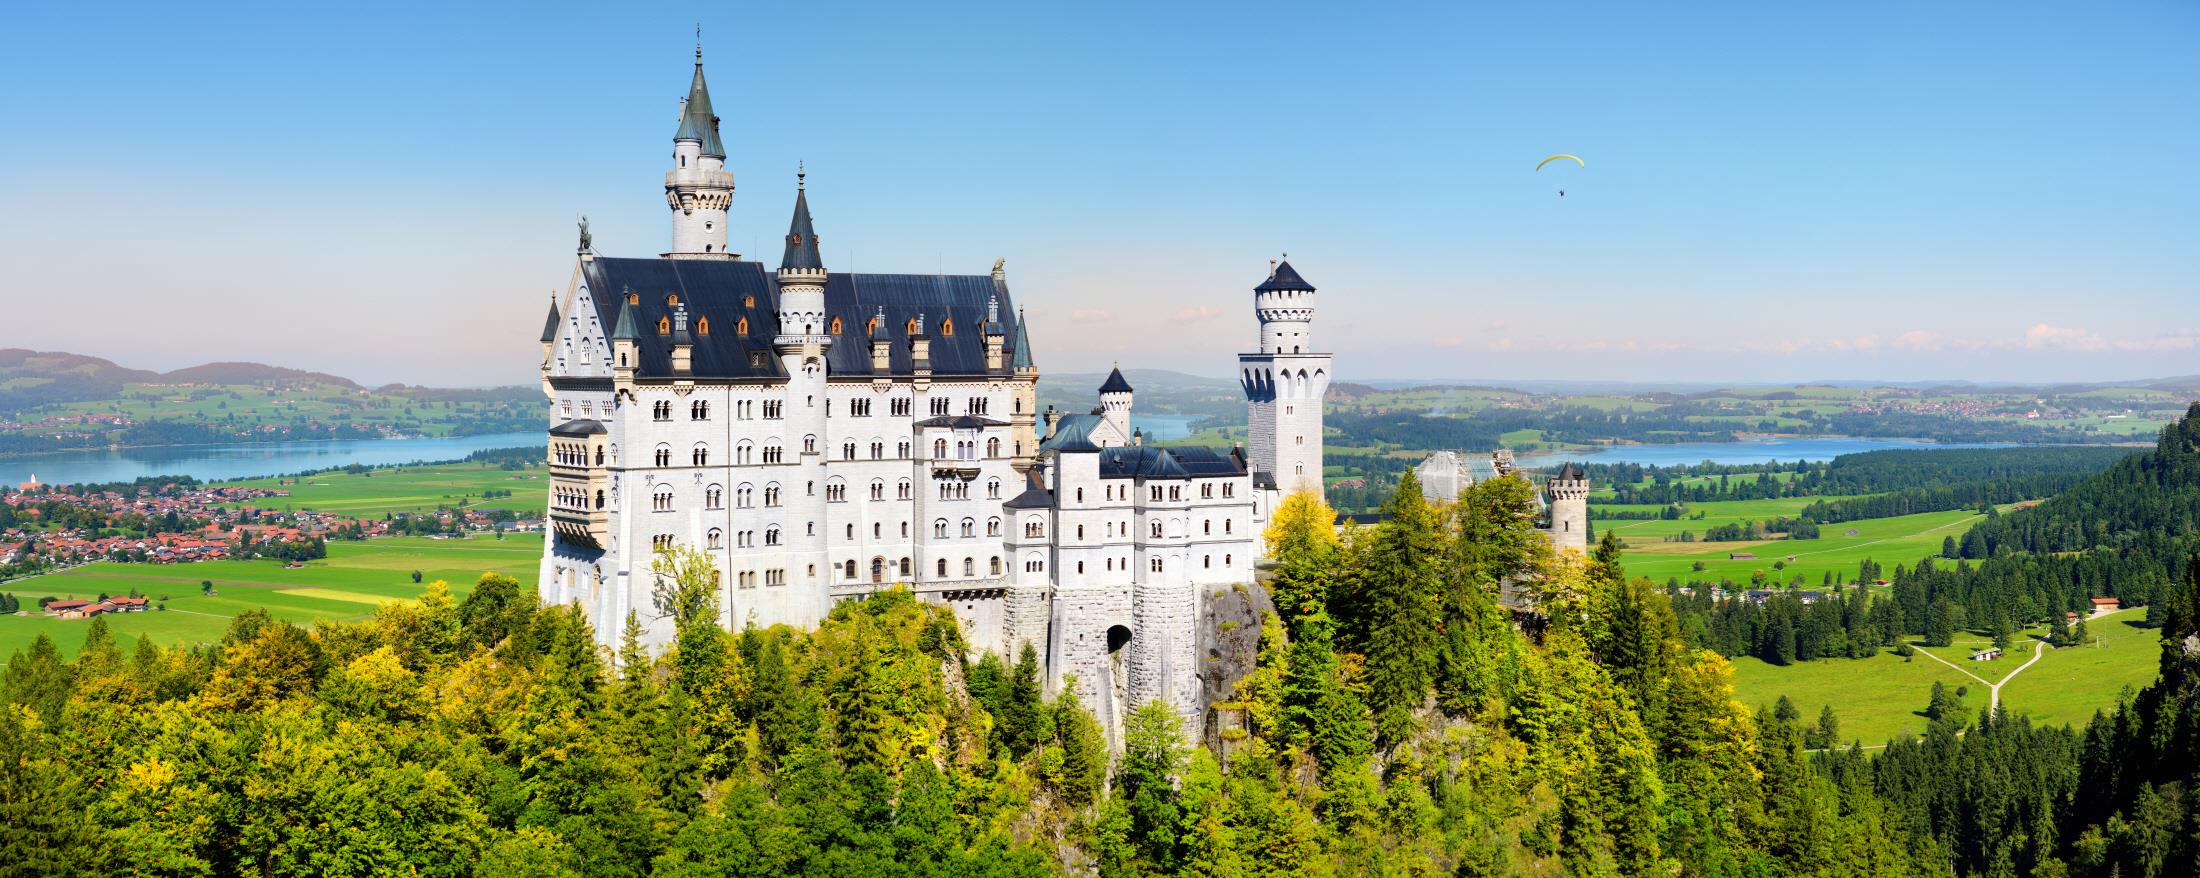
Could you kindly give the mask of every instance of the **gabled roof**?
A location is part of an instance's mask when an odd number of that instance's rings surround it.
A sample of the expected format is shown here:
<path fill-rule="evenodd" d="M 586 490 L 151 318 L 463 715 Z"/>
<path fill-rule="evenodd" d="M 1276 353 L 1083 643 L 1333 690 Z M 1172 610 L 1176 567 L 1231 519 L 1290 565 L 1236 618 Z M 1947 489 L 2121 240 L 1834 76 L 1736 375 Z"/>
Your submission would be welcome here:
<path fill-rule="evenodd" d="M 720 137 L 717 117 L 713 114 L 700 58 L 698 54 L 691 82 L 690 92 L 683 109 L 681 124 L 675 136 L 675 141 L 686 140 L 700 142 L 702 155 L 723 158 L 727 154 Z"/>
<path fill-rule="evenodd" d="M 1113 369 L 1099 389 L 1099 393 L 1103 394 L 1116 393 L 1132 393 L 1133 389 L 1124 378 L 1118 367 Z"/>
<path fill-rule="evenodd" d="M 603 325 L 618 325 L 626 294 L 605 292 L 633 290 L 639 294 L 630 327 L 650 327 L 638 333 L 636 373 L 640 378 L 670 377 L 669 345 L 653 331 L 659 319 L 671 315 L 667 294 L 677 294 L 689 314 L 691 328 L 707 317 L 709 333 L 696 332 L 690 357 L 693 378 L 784 378 L 782 363 L 772 346 L 777 332 L 778 287 L 775 275 L 762 262 L 743 260 L 688 260 L 599 256 L 582 264 L 583 276 Z M 983 320 L 988 299 L 997 294 L 991 277 L 980 275 L 903 275 L 834 273 L 824 286 L 827 321 L 840 317 L 841 328 L 826 356 L 831 375 L 909 375 L 913 370 L 906 327 L 920 312 L 933 327 L 952 318 L 955 333 L 932 332 L 929 363 L 936 376 L 987 375 L 984 336 L 974 330 Z M 890 340 L 887 371 L 872 369 L 870 340 Z M 883 314 L 876 335 L 865 335 L 871 318 Z M 1006 343 L 1016 345 L 1021 336 L 1012 334 Z M 1003 292 L 1002 305 L 1012 304 Z"/>
<path fill-rule="evenodd" d="M 1236 476 L 1245 474 L 1243 463 L 1235 454 L 1202 447 L 1127 446 L 1102 449 L 1099 470 L 1100 478 L 1181 479 Z"/>
<path fill-rule="evenodd" d="M 1101 423 L 1102 417 L 1096 414 L 1069 414 L 1061 417 L 1057 422 L 1052 433 L 1043 439 L 1040 446 L 1042 451 L 1075 450 L 1097 450 L 1098 446 L 1090 441 L 1090 431 Z"/>
<path fill-rule="evenodd" d="M 1256 292 L 1277 291 L 1294 291 L 1312 292 L 1316 289 L 1296 272 L 1288 262 L 1284 261 L 1279 263 L 1269 278 L 1254 288 Z"/>
<path fill-rule="evenodd" d="M 559 328 L 560 318 L 555 301 L 550 306 L 547 319 L 543 331 L 541 341 L 545 343 L 550 343 L 556 340 Z"/>
<path fill-rule="evenodd" d="M 806 201 L 806 191 L 798 187 L 798 194 L 786 241 L 786 246 L 780 266 L 781 270 L 794 269 L 815 270 L 823 268 L 812 220 Z"/>

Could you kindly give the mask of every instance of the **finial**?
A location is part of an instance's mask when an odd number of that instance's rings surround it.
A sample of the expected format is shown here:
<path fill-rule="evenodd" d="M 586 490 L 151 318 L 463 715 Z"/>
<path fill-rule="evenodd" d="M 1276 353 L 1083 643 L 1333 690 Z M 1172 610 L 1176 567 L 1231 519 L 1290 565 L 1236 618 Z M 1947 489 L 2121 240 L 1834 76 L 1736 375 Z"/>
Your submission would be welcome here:
<path fill-rule="evenodd" d="M 802 191 L 805 187 L 806 173 L 806 163 L 798 159 L 798 191 Z"/>
<path fill-rule="evenodd" d="M 702 57 L 701 40 L 701 28 L 699 20 L 695 25 L 695 30 L 696 42 L 695 53 L 696 63 L 700 66 Z"/>

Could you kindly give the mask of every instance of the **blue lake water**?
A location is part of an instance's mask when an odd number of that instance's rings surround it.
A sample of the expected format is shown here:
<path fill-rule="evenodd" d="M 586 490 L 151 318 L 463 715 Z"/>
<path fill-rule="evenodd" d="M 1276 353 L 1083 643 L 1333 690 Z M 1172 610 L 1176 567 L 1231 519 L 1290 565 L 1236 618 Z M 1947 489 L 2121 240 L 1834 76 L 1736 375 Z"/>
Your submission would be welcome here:
<path fill-rule="evenodd" d="M 1190 424 L 1200 418 L 1193 416 L 1165 415 L 1142 415 L 1134 413 L 1131 419 L 1134 429 L 1142 431 L 1150 438 L 1163 440 L 1183 438 L 1191 434 Z"/>
<path fill-rule="evenodd" d="M 524 446 L 543 447 L 546 441 L 544 432 L 516 432 L 463 437 L 201 445 L 77 451 L 0 458 L 0 485 L 12 488 L 34 476 L 45 484 L 78 484 L 123 481 L 153 475 L 186 475 L 208 481 L 281 474 L 355 464 L 382 465 L 460 459 L 477 450 Z"/>
<path fill-rule="evenodd" d="M 1708 462 L 1726 465 L 1756 464 L 1771 461 L 1825 461 L 1841 455 L 1888 449 L 1934 449 L 2008 447 L 2004 444 L 1937 443 L 1914 439 L 1851 438 L 1780 438 L 1719 443 L 1689 443 L 1654 445 L 1624 445 L 1579 452 L 1521 454 L 1517 460 L 1521 467 L 1550 467 L 1565 462 L 1675 466 Z"/>

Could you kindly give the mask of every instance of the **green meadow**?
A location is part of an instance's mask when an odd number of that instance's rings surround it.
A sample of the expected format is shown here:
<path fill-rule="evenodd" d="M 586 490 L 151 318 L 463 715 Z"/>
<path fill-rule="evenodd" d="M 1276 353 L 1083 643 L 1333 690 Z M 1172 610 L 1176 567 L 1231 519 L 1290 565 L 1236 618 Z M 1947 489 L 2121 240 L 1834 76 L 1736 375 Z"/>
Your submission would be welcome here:
<path fill-rule="evenodd" d="M 1940 554 L 1943 537 L 1960 535 L 1981 516 L 1964 510 L 1948 511 L 1822 525 L 1820 539 L 1713 542 L 1665 542 L 1664 537 L 1688 530 L 1700 537 L 1709 526 L 1752 520 L 1763 522 L 1777 515 L 1792 515 L 1818 498 L 1787 498 L 1695 504 L 1690 508 L 1711 513 L 1702 521 L 1652 521 L 1596 520 L 1597 532 L 1615 531 L 1628 545 L 1623 559 L 1630 575 L 1648 576 L 1661 583 L 1667 579 L 1750 582 L 1754 571 L 1763 569 L 1772 582 L 1785 583 L 1800 574 L 1807 585 L 1818 585 L 1828 570 L 1841 579 L 1854 578 L 1860 561 L 1871 558 L 1890 570 L 1897 564 L 1913 565 L 1921 558 Z M 1729 559 L 1731 553 L 1753 553 L 1755 559 Z M 1692 568 L 1701 561 L 1705 569 L 1699 572 Z"/>
<path fill-rule="evenodd" d="M 547 471 L 540 466 L 516 471 L 485 463 L 453 463 L 447 464 L 369 470 L 357 473 L 337 471 L 295 478 L 250 480 L 228 484 L 287 491 L 289 495 L 229 505 L 251 505 L 269 509 L 308 510 L 358 517 L 378 517 L 386 513 L 434 511 L 439 508 L 486 507 L 538 513 L 547 506 Z M 482 492 L 493 489 L 513 492 L 511 497 L 481 500 Z"/>
<path fill-rule="evenodd" d="M 1750 656 L 1735 657 L 1735 700 L 1752 709 L 1772 705 L 1784 694 L 1798 707 L 1805 722 L 1815 722 L 1823 707 L 1830 704 L 1837 715 L 1842 743 L 1883 744 L 1892 738 L 1923 733 L 1927 721 L 1922 713 L 1929 701 L 1933 683 L 1940 680 L 1951 689 L 1967 685 L 1971 690 L 1964 703 L 1968 709 L 1984 705 L 1987 687 L 1921 655 L 1908 660 L 1885 650 L 1876 656 L 1863 659 L 1826 659 L 1779 667 Z"/>
<path fill-rule="evenodd" d="M 2087 621 L 2091 644 L 2049 651 L 2039 662 L 2003 686 L 2002 699 L 2012 712 L 2030 716 L 2037 723 L 2078 725 L 2088 721 L 2094 712 L 2112 709 L 2123 688 L 2140 689 L 2153 682 L 2159 672 L 2160 640 L 2159 631 L 2142 625 L 2145 610 L 2134 608 Z"/>
<path fill-rule="evenodd" d="M 465 539 L 395 538 L 329 543 L 329 557 L 293 570 L 273 561 L 231 560 L 169 565 L 98 563 L 0 585 L 23 600 L 27 614 L 0 618 L 0 657 L 30 644 L 40 632 L 52 637 L 65 654 L 75 654 L 90 620 L 57 620 L 34 610 L 39 597 L 95 599 L 99 594 L 124 595 L 134 589 L 157 600 L 165 596 L 167 609 L 106 616 L 113 634 L 127 645 L 143 634 L 164 645 L 218 640 L 235 614 L 262 608 L 278 618 L 303 624 L 368 618 L 381 602 L 415 600 L 424 585 L 412 582 L 412 571 L 422 572 L 422 584 L 443 579 L 457 595 L 464 595 L 484 572 L 502 573 L 532 585 L 543 545 L 540 534 L 508 534 L 501 541 L 484 534 Z M 215 594 L 201 594 L 201 581 L 213 581 Z"/>

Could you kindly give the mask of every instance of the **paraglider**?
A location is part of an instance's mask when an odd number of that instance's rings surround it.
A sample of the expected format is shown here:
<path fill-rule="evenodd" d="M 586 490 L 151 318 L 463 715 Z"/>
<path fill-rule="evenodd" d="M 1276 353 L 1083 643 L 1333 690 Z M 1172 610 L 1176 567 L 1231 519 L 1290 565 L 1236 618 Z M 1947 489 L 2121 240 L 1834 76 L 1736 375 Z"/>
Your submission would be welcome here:
<path fill-rule="evenodd" d="M 1536 167 L 1537 172 L 1541 172 L 1545 166 L 1559 160 L 1570 160 L 1576 163 L 1577 167 L 1585 169 L 1585 162 L 1577 156 L 1570 154 L 1553 154 L 1542 160 Z M 1563 198 L 1565 193 L 1563 189 L 1557 192 Z"/>

